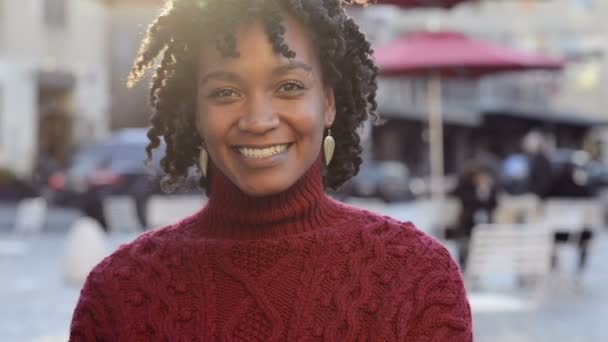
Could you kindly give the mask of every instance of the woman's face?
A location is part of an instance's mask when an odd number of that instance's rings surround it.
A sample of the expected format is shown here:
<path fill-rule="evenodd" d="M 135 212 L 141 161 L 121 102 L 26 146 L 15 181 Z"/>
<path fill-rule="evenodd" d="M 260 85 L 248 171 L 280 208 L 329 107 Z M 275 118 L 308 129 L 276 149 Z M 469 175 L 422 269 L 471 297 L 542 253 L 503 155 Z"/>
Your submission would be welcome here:
<path fill-rule="evenodd" d="M 274 53 L 272 46 L 261 22 L 240 26 L 236 33 L 238 58 L 223 58 L 215 47 L 202 50 L 199 72 L 197 127 L 212 161 L 228 178 L 244 192 L 253 196 L 264 196 L 281 192 L 292 186 L 312 165 L 319 154 L 325 128 L 331 127 L 335 116 L 333 90 L 325 87 L 322 81 L 321 68 L 310 34 L 305 27 L 294 19 L 287 16 L 283 22 L 286 29 L 284 36 L 285 42 L 297 56 L 291 60 Z"/>

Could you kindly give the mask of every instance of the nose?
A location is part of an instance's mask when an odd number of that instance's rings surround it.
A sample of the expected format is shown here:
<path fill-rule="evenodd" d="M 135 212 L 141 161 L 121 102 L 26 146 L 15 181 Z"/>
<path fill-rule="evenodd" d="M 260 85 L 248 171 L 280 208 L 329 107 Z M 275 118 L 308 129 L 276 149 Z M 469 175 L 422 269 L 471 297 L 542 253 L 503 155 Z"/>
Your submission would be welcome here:
<path fill-rule="evenodd" d="M 256 96 L 254 97 L 249 97 L 248 104 L 245 109 L 245 114 L 238 120 L 238 128 L 243 131 L 255 134 L 263 134 L 276 128 L 279 124 L 279 118 L 276 114 L 275 109 L 272 105 L 271 100 L 264 98 L 264 96 Z"/>

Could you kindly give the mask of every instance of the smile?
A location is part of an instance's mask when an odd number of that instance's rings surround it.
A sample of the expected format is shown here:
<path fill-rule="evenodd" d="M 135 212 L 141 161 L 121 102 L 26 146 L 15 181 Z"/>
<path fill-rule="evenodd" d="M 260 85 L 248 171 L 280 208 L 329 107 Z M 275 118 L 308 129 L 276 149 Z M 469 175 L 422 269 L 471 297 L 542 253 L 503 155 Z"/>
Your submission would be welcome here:
<path fill-rule="evenodd" d="M 263 148 L 239 147 L 237 150 L 244 156 L 250 158 L 254 158 L 259 159 L 268 157 L 284 152 L 288 148 L 288 144 L 282 144 L 280 145 L 276 145 Z"/>

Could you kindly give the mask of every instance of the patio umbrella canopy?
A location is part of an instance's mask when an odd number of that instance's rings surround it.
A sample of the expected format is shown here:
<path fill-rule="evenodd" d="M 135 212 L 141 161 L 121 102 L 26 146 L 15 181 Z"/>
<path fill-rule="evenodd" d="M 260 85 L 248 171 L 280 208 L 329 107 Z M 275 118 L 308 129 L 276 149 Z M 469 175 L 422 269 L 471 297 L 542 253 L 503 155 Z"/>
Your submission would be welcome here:
<path fill-rule="evenodd" d="M 470 38 L 460 33 L 452 32 L 415 32 L 384 46 L 375 49 L 374 57 L 383 75 L 424 75 L 434 72 L 438 72 L 443 76 L 463 76 L 476 77 L 503 71 L 511 71 L 535 69 L 562 69 L 564 62 L 560 59 L 534 54 L 525 53 L 495 44 Z"/>
<path fill-rule="evenodd" d="M 440 205 L 444 197 L 442 180 L 444 172 L 443 157 L 443 129 L 441 83 L 442 77 L 478 77 L 488 74 L 509 71 L 546 69 L 551 70 L 558 70 L 564 67 L 564 60 L 539 55 L 521 52 L 494 44 L 469 38 L 462 34 L 454 32 L 415 32 L 385 46 L 375 49 L 374 57 L 381 73 L 386 76 L 429 76 L 428 89 L 428 98 L 432 195 L 436 203 Z"/>
<path fill-rule="evenodd" d="M 463 2 L 475 1 L 477 0 L 377 0 L 376 3 L 379 4 L 394 5 L 405 8 L 430 7 L 434 7 L 451 8 Z"/>

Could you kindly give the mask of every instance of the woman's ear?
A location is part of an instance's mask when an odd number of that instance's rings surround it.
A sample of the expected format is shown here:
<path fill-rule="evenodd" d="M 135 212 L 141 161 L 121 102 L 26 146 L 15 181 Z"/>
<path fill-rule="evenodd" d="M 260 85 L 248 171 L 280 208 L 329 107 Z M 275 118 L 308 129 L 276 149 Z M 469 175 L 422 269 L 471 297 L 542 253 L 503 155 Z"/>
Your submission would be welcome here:
<path fill-rule="evenodd" d="M 324 117 L 325 127 L 328 128 L 332 125 L 335 119 L 336 113 L 334 91 L 332 87 L 325 87 L 325 102 Z"/>

